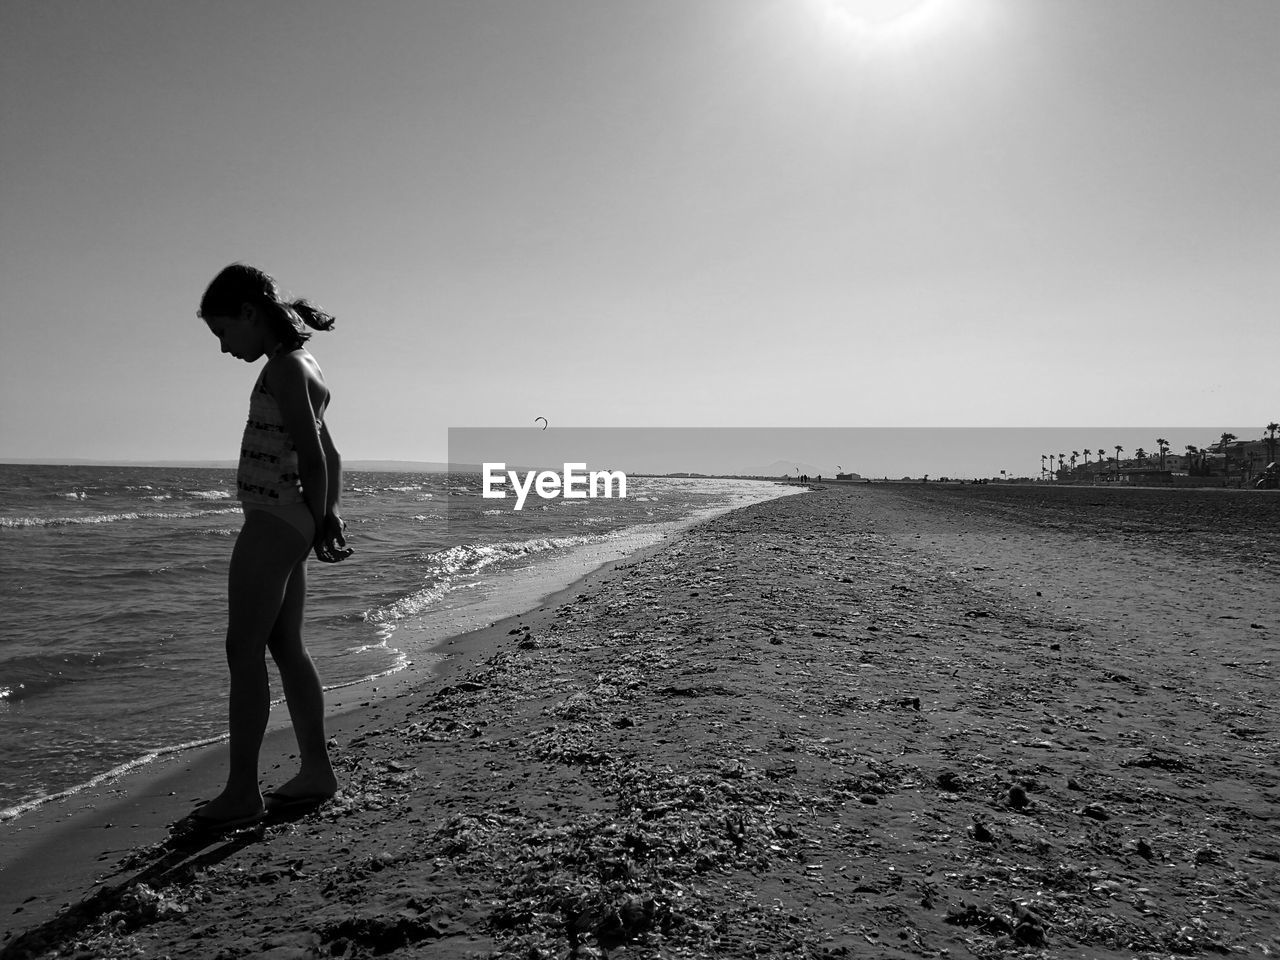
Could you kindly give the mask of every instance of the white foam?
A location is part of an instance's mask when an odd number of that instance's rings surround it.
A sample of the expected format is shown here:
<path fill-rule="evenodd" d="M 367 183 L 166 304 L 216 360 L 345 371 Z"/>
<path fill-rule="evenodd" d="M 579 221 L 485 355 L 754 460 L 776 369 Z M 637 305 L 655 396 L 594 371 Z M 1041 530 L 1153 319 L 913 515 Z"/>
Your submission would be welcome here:
<path fill-rule="evenodd" d="M 166 520 L 173 519 L 189 519 L 210 516 L 223 515 L 241 512 L 239 508 L 164 512 L 144 511 L 132 511 L 120 513 L 88 515 L 73 517 L 30 517 L 0 518 L 0 528 L 13 528 L 72 526 L 103 524 L 152 519 Z"/>
<path fill-rule="evenodd" d="M 230 499 L 233 495 L 231 491 L 223 489 L 186 491 L 185 490 L 184 495 L 193 499 L 217 500 L 226 499 Z"/>
<path fill-rule="evenodd" d="M 113 780 L 161 757 L 190 749 L 214 744 L 227 739 L 227 733 L 218 736 L 155 749 L 139 757 L 121 764 L 93 777 L 87 781 L 56 793 L 38 797 L 5 809 L 0 809 L 0 822 L 15 818 L 49 802 L 68 798 L 87 790 Z"/>

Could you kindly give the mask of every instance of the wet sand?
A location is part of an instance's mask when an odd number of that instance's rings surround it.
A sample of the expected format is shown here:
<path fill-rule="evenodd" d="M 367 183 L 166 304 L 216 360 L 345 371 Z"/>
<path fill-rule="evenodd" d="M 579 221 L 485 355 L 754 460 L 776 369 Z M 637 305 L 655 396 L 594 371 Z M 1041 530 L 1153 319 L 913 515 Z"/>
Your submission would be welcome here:
<path fill-rule="evenodd" d="M 842 485 L 733 512 L 601 573 L 523 618 L 460 640 L 447 676 L 337 717 L 332 735 L 345 790 L 322 810 L 195 847 L 163 842 L 160 826 L 216 787 L 217 764 L 176 763 L 166 790 L 117 800 L 132 834 L 103 844 L 119 825 L 57 830 L 25 859 L 61 876 L 68 910 L 47 893 L 21 904 L 23 875 L 7 859 L 0 880 L 7 937 L 0 956 L 262 957 L 639 957 L 1010 956 L 1038 947 L 1051 957 L 1257 955 L 1280 951 L 1280 770 L 1275 717 L 1280 499 L 1270 494 L 1115 491 Z"/>

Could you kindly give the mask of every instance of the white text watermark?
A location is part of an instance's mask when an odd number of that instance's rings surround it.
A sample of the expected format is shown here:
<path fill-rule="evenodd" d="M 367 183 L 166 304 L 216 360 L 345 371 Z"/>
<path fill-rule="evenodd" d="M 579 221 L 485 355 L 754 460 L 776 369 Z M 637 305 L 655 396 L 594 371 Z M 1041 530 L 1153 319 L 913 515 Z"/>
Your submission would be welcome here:
<path fill-rule="evenodd" d="M 626 474 L 621 471 L 588 471 L 585 462 L 564 462 L 562 475 L 549 470 L 538 471 L 530 470 L 526 472 L 522 482 L 518 470 L 507 470 L 505 462 L 483 463 L 483 479 L 482 496 L 487 499 L 502 499 L 509 496 L 503 487 L 509 482 L 516 494 L 515 510 L 521 510 L 530 491 L 535 491 L 542 499 L 554 499 L 560 497 L 571 499 L 626 497 Z"/>

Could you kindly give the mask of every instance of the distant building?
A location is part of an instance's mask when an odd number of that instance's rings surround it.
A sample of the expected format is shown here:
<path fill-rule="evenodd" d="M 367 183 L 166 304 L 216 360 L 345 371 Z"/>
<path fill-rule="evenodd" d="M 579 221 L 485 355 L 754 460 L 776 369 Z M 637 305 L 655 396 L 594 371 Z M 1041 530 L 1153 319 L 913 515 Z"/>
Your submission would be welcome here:
<path fill-rule="evenodd" d="M 1270 446 L 1264 438 L 1256 440 L 1238 440 L 1228 443 L 1225 448 L 1217 447 L 1217 451 L 1223 455 L 1223 459 L 1219 461 L 1227 476 L 1242 476 L 1250 477 L 1260 474 L 1273 459 Z"/>
<path fill-rule="evenodd" d="M 1269 463 L 1280 460 L 1280 435 L 1272 443 L 1264 437 L 1253 440 L 1233 440 L 1224 445 L 1219 440 L 1206 444 L 1194 455 L 1167 451 L 1162 461 L 1158 449 L 1142 458 L 1126 457 L 1117 458 L 1110 452 L 1077 463 L 1074 467 L 1064 464 L 1056 469 L 1050 459 L 1049 476 L 1060 482 L 1077 482 L 1188 483 L 1187 478 L 1217 478 L 1217 484 L 1248 481 L 1261 475 Z"/>

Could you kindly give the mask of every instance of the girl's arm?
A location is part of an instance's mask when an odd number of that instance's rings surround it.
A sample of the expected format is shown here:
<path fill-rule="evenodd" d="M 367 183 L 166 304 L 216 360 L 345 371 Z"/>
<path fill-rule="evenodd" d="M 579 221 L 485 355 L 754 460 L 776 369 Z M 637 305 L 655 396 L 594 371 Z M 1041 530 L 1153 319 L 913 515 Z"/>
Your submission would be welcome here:
<path fill-rule="evenodd" d="M 338 514 L 341 503 L 342 477 L 342 470 L 341 457 L 332 440 L 327 424 L 322 423 L 320 427 L 319 436 L 326 462 L 328 481 L 328 493 L 326 505 L 326 513 Z"/>
<path fill-rule="evenodd" d="M 342 488 L 342 471 L 341 458 L 332 440 L 327 425 L 322 423 L 319 435 L 325 458 L 328 483 L 326 511 L 322 527 L 318 527 L 320 539 L 317 545 L 317 558 L 331 562 L 337 562 L 351 555 L 353 551 L 346 547 L 344 532 L 346 525 L 339 514 Z"/>

